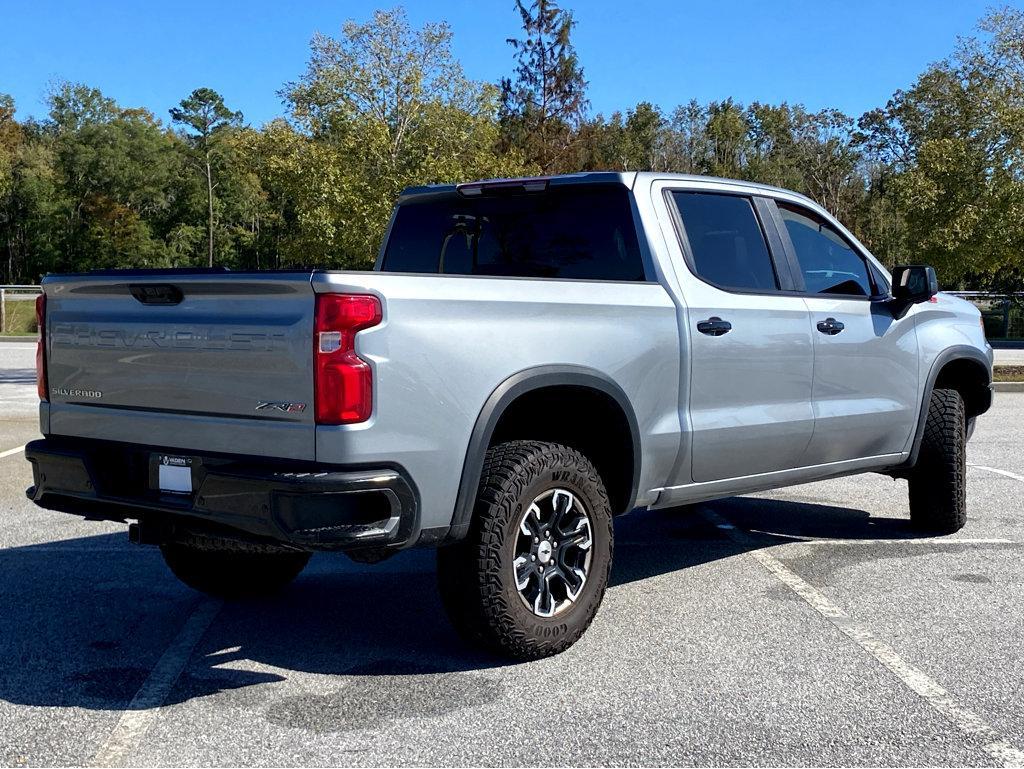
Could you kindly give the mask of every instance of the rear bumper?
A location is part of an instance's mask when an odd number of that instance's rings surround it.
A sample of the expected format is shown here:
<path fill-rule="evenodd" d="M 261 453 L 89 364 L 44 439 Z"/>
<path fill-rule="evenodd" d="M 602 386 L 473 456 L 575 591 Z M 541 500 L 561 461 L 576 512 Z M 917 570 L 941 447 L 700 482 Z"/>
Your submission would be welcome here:
<path fill-rule="evenodd" d="M 346 468 L 290 462 L 274 463 L 264 459 L 234 455 L 202 455 L 170 449 L 165 454 L 186 454 L 192 459 L 192 493 L 165 493 L 156 489 L 159 448 L 101 441 L 53 437 L 29 443 L 24 451 L 33 468 L 34 484 L 25 494 L 41 507 L 97 519 L 117 520 L 138 519 L 149 529 L 204 531 L 287 544 L 303 550 L 351 550 L 365 548 L 399 548 L 413 541 L 418 532 L 418 504 L 414 486 L 400 467 Z"/>

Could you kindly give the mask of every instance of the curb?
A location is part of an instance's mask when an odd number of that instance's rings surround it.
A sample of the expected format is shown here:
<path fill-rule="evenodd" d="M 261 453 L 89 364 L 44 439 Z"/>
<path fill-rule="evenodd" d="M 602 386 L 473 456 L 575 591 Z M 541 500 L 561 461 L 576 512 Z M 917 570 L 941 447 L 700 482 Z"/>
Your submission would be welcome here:
<path fill-rule="evenodd" d="M 37 341 L 37 335 L 0 335 L 0 343 L 7 342 L 33 342 Z"/>
<path fill-rule="evenodd" d="M 995 392 L 1013 392 L 1024 393 L 1024 382 L 997 382 L 992 383 L 992 387 Z"/>

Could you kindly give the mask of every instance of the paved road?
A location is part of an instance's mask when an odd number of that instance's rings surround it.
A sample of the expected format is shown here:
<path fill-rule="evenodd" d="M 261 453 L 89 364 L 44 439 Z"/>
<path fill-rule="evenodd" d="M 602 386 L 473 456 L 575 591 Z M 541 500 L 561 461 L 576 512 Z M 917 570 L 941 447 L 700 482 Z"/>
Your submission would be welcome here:
<path fill-rule="evenodd" d="M 1024 349 L 1008 348 L 995 349 L 995 365 L 1017 365 L 1024 366 Z"/>
<path fill-rule="evenodd" d="M 618 521 L 613 584 L 594 626 L 577 646 L 554 659 L 514 666 L 464 648 L 441 616 L 431 552 L 408 552 L 376 567 L 359 566 L 340 556 L 319 556 L 286 593 L 272 600 L 222 606 L 183 587 L 170 576 L 155 549 L 129 546 L 123 527 L 40 510 L 22 498 L 31 474 L 21 454 L 2 455 L 35 435 L 33 419 L 0 420 L 0 764 L 250 765 L 525 764 L 990 765 L 1024 760 L 1024 692 L 1022 588 L 1024 577 L 1024 394 L 999 394 L 993 412 L 980 421 L 969 454 L 970 468 L 970 521 L 962 533 L 938 540 L 918 537 L 907 525 L 906 484 L 878 476 L 861 476 L 717 502 L 695 509 L 636 514 Z"/>
<path fill-rule="evenodd" d="M 32 417 L 37 413 L 38 401 L 36 386 L 35 355 L 36 343 L 12 342 L 0 342 L 0 418 L 23 417 Z"/>

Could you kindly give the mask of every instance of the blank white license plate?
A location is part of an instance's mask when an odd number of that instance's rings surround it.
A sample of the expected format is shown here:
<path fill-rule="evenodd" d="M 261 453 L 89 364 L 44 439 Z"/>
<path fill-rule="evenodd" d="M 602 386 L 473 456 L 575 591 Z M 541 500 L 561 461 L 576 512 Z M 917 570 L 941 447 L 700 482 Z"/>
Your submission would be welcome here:
<path fill-rule="evenodd" d="M 162 456 L 159 458 L 158 473 L 158 486 L 160 491 L 176 493 L 192 493 L 192 476 L 191 459 L 186 457 Z"/>

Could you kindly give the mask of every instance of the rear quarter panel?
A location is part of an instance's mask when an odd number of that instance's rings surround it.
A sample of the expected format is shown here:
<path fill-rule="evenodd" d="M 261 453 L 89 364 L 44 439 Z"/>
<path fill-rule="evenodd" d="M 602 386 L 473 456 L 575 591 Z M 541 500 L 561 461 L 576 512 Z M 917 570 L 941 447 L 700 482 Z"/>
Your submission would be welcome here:
<path fill-rule="evenodd" d="M 632 403 L 640 432 L 642 459 L 638 504 L 645 504 L 644 491 L 660 484 L 668 474 L 679 448 L 679 347 L 675 306 L 660 284 L 524 279 L 384 273 L 323 273 L 314 275 L 313 286 L 316 292 L 374 293 L 383 299 L 384 322 L 357 335 L 356 350 L 374 369 L 374 406 L 372 419 L 360 425 L 316 427 L 316 453 L 318 461 L 345 463 L 398 463 L 411 474 L 421 499 L 421 527 L 446 527 L 451 521 L 471 432 L 489 395 L 505 380 L 516 373 L 541 366 L 564 365 L 596 369 L 617 383 Z"/>

